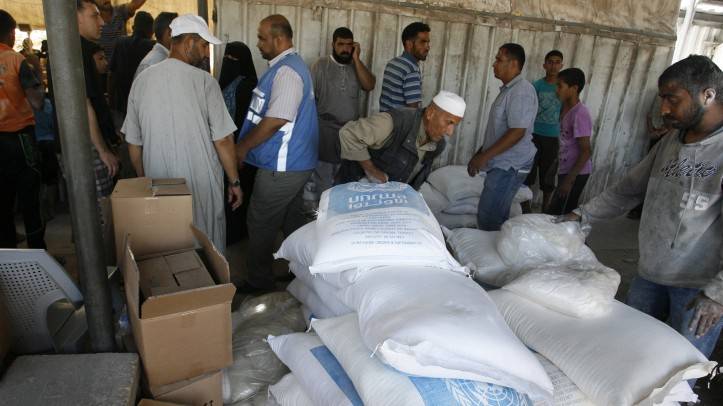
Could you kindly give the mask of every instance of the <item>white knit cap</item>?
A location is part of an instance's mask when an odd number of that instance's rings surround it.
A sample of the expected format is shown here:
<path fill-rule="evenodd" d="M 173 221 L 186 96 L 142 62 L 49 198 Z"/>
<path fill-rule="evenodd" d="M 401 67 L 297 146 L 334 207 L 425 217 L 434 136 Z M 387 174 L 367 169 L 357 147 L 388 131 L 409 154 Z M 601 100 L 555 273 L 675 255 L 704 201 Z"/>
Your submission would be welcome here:
<path fill-rule="evenodd" d="M 448 91 L 442 90 L 431 100 L 436 106 L 445 111 L 453 115 L 462 118 L 464 114 L 466 107 L 465 101 L 461 97 L 454 93 Z"/>
<path fill-rule="evenodd" d="M 211 44 L 217 45 L 222 43 L 222 41 L 216 37 L 212 35 L 206 22 L 199 16 L 191 14 L 184 14 L 173 19 L 170 25 L 171 33 L 172 37 L 176 37 L 183 34 L 197 34 L 202 38 Z"/>

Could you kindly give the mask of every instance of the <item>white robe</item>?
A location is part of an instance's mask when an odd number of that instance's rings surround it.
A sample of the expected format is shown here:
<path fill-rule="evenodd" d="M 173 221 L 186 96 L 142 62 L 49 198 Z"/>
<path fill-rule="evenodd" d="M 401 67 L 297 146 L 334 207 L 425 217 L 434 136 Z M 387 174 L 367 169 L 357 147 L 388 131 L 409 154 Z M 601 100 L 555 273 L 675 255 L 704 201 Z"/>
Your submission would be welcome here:
<path fill-rule="evenodd" d="M 222 139 L 235 131 L 236 127 L 226 108 L 220 88 L 216 80 L 206 72 L 172 57 L 146 69 L 134 80 L 129 97 L 126 118 L 121 131 L 125 134 L 126 143 L 143 146 L 143 163 L 145 175 L 152 178 L 185 178 L 193 196 L 193 214 L 194 224 L 207 234 L 217 248 L 223 252 L 225 248 L 225 225 L 223 169 L 213 142 Z"/>

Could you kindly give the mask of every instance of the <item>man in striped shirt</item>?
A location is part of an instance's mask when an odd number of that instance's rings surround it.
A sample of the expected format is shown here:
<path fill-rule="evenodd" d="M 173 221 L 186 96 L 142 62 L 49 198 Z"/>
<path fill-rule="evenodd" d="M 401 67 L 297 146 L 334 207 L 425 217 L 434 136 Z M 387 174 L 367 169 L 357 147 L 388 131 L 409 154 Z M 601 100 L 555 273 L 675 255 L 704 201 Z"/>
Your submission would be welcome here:
<path fill-rule="evenodd" d="M 426 60 L 430 47 L 430 28 L 427 24 L 420 22 L 414 22 L 405 27 L 402 33 L 402 40 L 404 51 L 400 56 L 394 58 L 388 62 L 385 68 L 380 101 L 380 111 L 383 112 L 405 106 L 417 108 L 421 106 L 422 98 L 422 90 L 421 75 L 418 62 Z"/>

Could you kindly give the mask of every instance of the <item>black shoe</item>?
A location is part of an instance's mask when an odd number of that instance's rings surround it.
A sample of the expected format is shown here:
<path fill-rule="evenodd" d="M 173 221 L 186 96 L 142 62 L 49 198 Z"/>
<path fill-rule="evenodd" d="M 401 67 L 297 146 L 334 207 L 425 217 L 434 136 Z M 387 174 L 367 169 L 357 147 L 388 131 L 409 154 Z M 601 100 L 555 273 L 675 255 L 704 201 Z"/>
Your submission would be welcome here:
<path fill-rule="evenodd" d="M 255 295 L 259 295 L 271 292 L 275 289 L 271 288 L 266 289 L 262 288 L 258 288 L 252 285 L 247 282 L 244 282 L 236 287 L 236 293 L 239 294 Z"/>

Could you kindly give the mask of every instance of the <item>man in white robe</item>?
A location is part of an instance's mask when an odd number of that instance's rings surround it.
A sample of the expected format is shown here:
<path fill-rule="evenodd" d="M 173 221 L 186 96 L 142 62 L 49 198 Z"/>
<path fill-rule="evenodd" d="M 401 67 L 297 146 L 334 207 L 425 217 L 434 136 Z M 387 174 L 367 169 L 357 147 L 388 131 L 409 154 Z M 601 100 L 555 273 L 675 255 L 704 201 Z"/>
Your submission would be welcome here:
<path fill-rule="evenodd" d="M 220 44 L 220 40 L 211 35 L 206 24 L 199 16 L 184 15 L 176 18 L 171 24 L 172 38 L 171 51 L 168 59 L 144 70 L 134 81 L 129 97 L 126 117 L 122 130 L 128 144 L 131 161 L 138 176 L 147 176 L 153 178 L 185 178 L 193 196 L 193 212 L 194 224 L 207 234 L 217 248 L 223 252 L 225 248 L 225 224 L 223 170 L 229 179 L 228 198 L 235 210 L 241 203 L 241 192 L 235 155 L 233 135 L 236 127 L 225 106 L 221 91 L 216 80 L 206 72 L 195 67 L 209 54 L 209 43 Z"/>

